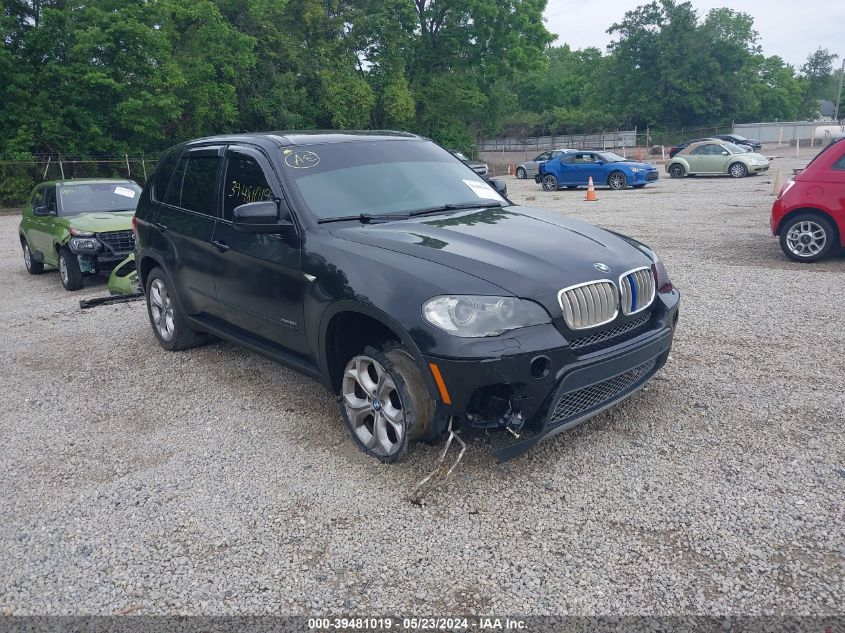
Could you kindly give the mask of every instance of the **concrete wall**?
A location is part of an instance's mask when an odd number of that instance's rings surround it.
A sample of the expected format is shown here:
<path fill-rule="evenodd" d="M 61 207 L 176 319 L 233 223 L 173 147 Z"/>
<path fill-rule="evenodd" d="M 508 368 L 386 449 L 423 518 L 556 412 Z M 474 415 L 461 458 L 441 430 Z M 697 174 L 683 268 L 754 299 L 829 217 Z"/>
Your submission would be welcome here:
<path fill-rule="evenodd" d="M 757 139 L 764 143 L 778 143 L 793 144 L 797 138 L 802 142 L 809 142 L 813 139 L 817 140 L 828 141 L 840 134 L 845 133 L 843 126 L 831 125 L 831 121 L 817 121 L 805 122 L 783 122 L 761 123 L 735 124 L 733 128 L 735 134 Z"/>
<path fill-rule="evenodd" d="M 598 149 L 633 148 L 636 144 L 636 131 L 610 131 L 597 134 L 545 136 L 539 137 L 479 139 L 476 146 L 480 152 L 539 152 L 551 149 L 563 148 L 586 149 Z"/>

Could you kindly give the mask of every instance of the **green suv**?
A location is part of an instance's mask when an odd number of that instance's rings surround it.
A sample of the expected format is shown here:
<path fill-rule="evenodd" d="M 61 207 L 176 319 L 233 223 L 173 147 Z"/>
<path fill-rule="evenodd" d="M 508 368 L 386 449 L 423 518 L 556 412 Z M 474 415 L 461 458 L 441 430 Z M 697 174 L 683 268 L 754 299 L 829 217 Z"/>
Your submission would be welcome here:
<path fill-rule="evenodd" d="M 81 179 L 46 182 L 36 186 L 30 199 L 23 211 L 19 232 L 26 268 L 30 274 L 42 274 L 46 265 L 58 267 L 64 288 L 70 292 L 82 288 L 84 275 L 99 275 L 106 276 L 134 250 L 134 235 L 132 229 L 132 219 L 141 191 L 138 184 L 129 180 L 105 179 Z"/>

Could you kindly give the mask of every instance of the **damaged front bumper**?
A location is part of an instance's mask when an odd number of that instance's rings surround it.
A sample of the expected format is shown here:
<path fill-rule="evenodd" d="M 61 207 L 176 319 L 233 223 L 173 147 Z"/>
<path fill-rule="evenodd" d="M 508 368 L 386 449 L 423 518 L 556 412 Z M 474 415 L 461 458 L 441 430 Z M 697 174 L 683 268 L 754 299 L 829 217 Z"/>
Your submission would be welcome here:
<path fill-rule="evenodd" d="M 132 253 L 118 264 L 110 273 L 108 280 L 107 287 L 111 295 L 132 295 L 139 292 L 139 283 L 137 271 L 135 265 L 135 255 Z"/>
<path fill-rule="evenodd" d="M 509 430 L 517 440 L 495 452 L 500 462 L 514 458 L 546 439 L 580 424 L 631 395 L 644 386 L 667 361 L 678 317 L 678 293 L 674 291 L 669 305 L 663 304 L 649 316 L 647 323 L 627 336 L 598 349 L 574 350 L 568 345 L 549 347 L 554 333 L 538 331 L 512 339 L 513 348 L 504 350 L 497 357 L 481 359 L 452 359 L 427 356 L 426 361 L 437 366 L 449 396 L 449 404 L 445 403 L 441 392 L 437 411 L 441 418 L 459 417 L 463 425 L 482 430 Z M 547 346 L 541 346 L 545 337 Z"/>

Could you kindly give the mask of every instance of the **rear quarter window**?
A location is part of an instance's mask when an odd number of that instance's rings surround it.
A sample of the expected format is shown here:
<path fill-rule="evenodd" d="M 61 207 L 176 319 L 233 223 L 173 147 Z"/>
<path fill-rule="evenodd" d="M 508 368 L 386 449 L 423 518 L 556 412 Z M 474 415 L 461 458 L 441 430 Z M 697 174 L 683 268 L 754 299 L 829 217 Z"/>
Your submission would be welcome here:
<path fill-rule="evenodd" d="M 175 168 L 178 163 L 179 157 L 179 153 L 171 153 L 163 158 L 157 168 L 152 183 L 151 197 L 158 202 L 164 202 L 167 194 L 168 186 L 172 178 Z"/>
<path fill-rule="evenodd" d="M 832 170 L 845 171 L 845 152 L 838 160 L 833 163 Z"/>

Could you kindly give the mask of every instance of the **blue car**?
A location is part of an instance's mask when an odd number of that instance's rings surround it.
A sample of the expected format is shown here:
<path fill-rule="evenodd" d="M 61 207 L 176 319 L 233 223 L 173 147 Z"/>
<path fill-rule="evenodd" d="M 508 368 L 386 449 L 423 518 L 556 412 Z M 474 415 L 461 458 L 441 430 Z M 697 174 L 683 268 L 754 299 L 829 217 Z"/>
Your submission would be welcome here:
<path fill-rule="evenodd" d="M 628 187 L 639 188 L 657 180 L 659 176 L 657 168 L 652 164 L 630 161 L 612 152 L 604 151 L 578 151 L 564 154 L 556 158 L 540 164 L 536 182 L 541 183 L 544 191 L 556 191 L 562 187 L 573 188 L 587 185 L 591 176 L 595 186 L 606 185 L 613 190 L 622 190 Z"/>

